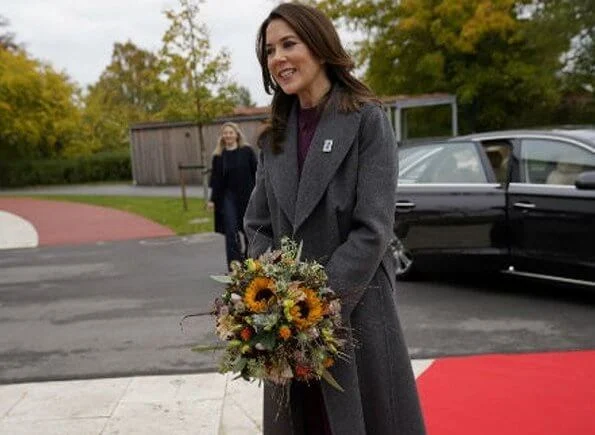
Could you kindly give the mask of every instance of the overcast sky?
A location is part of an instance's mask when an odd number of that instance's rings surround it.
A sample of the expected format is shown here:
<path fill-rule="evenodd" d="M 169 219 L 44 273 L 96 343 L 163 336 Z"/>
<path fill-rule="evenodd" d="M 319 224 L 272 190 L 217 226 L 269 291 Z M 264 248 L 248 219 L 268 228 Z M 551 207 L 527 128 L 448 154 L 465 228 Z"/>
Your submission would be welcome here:
<path fill-rule="evenodd" d="M 165 9 L 179 9 L 177 0 L 0 0 L 0 14 L 10 21 L 9 31 L 16 33 L 16 42 L 24 44 L 29 53 L 35 57 L 49 62 L 58 70 L 63 70 L 83 87 L 97 81 L 104 68 L 109 64 L 114 43 L 130 40 L 143 49 L 155 51 L 161 47 L 161 38 L 169 23 L 161 11 Z M 271 99 L 262 88 L 260 69 L 255 54 L 255 38 L 258 27 L 277 2 L 270 0 L 207 0 L 201 7 L 203 20 L 209 28 L 211 44 L 216 49 L 227 46 L 232 56 L 231 78 L 249 89 L 253 100 L 259 105 L 267 105 Z"/>

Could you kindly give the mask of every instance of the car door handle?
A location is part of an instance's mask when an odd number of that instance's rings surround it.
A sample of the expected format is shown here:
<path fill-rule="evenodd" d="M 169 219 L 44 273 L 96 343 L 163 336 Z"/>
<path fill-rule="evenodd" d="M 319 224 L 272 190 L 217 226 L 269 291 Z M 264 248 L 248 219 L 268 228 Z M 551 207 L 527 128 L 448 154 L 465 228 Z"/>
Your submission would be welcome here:
<path fill-rule="evenodd" d="M 516 202 L 518 203 L 514 203 L 514 207 L 524 209 L 535 209 L 536 207 L 536 205 L 532 203 L 528 202 Z"/>
<path fill-rule="evenodd" d="M 397 208 L 406 209 L 410 209 L 415 208 L 416 204 L 412 202 L 406 201 L 397 201 L 396 206 Z"/>

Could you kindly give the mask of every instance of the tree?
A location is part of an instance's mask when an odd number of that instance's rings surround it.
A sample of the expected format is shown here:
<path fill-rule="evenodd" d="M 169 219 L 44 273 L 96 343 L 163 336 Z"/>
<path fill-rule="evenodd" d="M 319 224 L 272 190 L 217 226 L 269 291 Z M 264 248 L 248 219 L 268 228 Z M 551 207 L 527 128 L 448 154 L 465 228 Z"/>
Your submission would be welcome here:
<path fill-rule="evenodd" d="M 200 22 L 200 6 L 205 0 L 180 0 L 181 11 L 168 10 L 164 12 L 171 25 L 163 36 L 163 47 L 160 53 L 165 66 L 164 70 L 168 92 L 168 103 L 162 113 L 166 119 L 188 119 L 197 123 L 199 128 L 199 149 L 201 162 L 206 163 L 206 150 L 203 134 L 203 125 L 219 115 L 230 112 L 233 107 L 232 97 L 234 92 L 234 87 L 229 81 L 227 76 L 230 66 L 230 55 L 225 49 L 215 53 L 211 48 L 208 31 L 205 24 Z"/>
<path fill-rule="evenodd" d="M 246 107 L 253 107 L 256 105 L 252 99 L 250 92 L 248 88 L 244 86 L 238 86 L 234 89 L 232 89 L 232 97 L 231 95 L 232 102 L 235 106 Z"/>
<path fill-rule="evenodd" d="M 523 8 L 533 2 L 526 0 L 402 0 L 396 3 L 391 0 L 353 0 L 345 2 L 337 0 L 323 0 L 318 4 L 335 18 L 344 20 L 353 28 L 365 33 L 367 38 L 357 46 L 357 59 L 365 68 L 365 79 L 376 92 L 384 95 L 447 92 L 456 94 L 462 111 L 463 130 L 481 130 L 508 127 L 542 121 L 545 114 L 551 113 L 560 96 L 556 73 L 560 70 L 560 55 L 569 46 L 562 41 L 542 40 L 534 33 L 531 20 L 522 18 Z"/>
<path fill-rule="evenodd" d="M 0 49 L 14 51 L 20 48 L 19 47 L 14 40 L 14 33 L 10 32 L 0 32 Z M 9 21 L 4 17 L 0 15 L 0 29 L 4 28 L 9 26 Z"/>
<path fill-rule="evenodd" d="M 80 129 L 80 109 L 77 103 L 78 89 L 64 73 L 58 73 L 49 65 L 30 58 L 24 50 L 10 51 L 0 49 L 0 160 L 10 160 L 34 158 L 43 158 L 87 152 L 88 148 L 83 140 Z"/>
<path fill-rule="evenodd" d="M 165 108 L 167 99 L 165 93 L 164 85 L 160 78 L 161 70 L 161 62 L 157 55 L 138 47 L 130 41 L 123 43 L 115 43 L 110 64 L 103 71 L 98 82 L 89 87 L 85 100 L 84 123 L 91 133 L 92 139 L 101 149 L 108 150 L 119 149 L 129 146 L 128 131 L 130 123 L 159 119 L 160 114 Z"/>
<path fill-rule="evenodd" d="M 541 30 L 549 29 L 550 32 L 563 33 L 567 39 L 571 40 L 570 48 L 564 55 L 564 71 L 567 86 L 575 89 L 586 90 L 592 94 L 595 89 L 595 0 L 549 0 L 547 1 L 540 1 L 535 5 L 536 11 L 536 18 L 541 24 Z"/>

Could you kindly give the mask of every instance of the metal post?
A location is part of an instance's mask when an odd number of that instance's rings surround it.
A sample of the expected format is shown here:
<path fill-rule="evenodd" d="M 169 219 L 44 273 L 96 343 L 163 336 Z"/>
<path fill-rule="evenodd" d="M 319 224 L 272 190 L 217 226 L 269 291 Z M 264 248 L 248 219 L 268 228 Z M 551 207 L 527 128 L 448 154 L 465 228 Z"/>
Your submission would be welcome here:
<path fill-rule="evenodd" d="M 452 103 L 451 104 L 452 126 L 452 130 L 453 136 L 457 136 L 458 134 L 458 121 L 457 106 L 456 101 Z"/>
<path fill-rule="evenodd" d="M 203 197 L 205 205 L 207 204 L 208 200 L 208 176 L 209 170 L 205 168 L 202 172 L 203 177 L 202 181 L 203 185 Z"/>
<path fill-rule="evenodd" d="M 185 180 L 183 172 L 183 168 L 180 164 L 178 165 L 180 180 L 180 184 L 181 188 L 183 205 L 183 208 L 186 212 L 188 209 L 186 195 Z"/>
<path fill-rule="evenodd" d="M 395 127 L 395 132 L 397 143 L 400 143 L 402 139 L 402 117 L 401 108 L 397 105 L 395 109 L 395 117 L 394 121 Z"/>

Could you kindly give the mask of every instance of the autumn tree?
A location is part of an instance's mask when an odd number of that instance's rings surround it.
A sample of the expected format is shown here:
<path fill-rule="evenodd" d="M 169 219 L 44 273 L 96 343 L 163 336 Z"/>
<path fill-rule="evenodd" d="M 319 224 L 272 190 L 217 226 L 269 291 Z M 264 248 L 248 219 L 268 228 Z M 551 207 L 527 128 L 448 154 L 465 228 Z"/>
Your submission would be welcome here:
<path fill-rule="evenodd" d="M 161 70 L 161 62 L 157 55 L 141 48 L 129 41 L 125 43 L 115 43 L 113 48 L 111 62 L 104 70 L 96 83 L 89 87 L 85 100 L 85 108 L 84 115 L 85 125 L 93 132 L 92 140 L 98 141 L 102 149 L 109 150 L 127 147 L 129 142 L 128 135 L 129 124 L 141 121 L 148 121 L 158 119 L 166 104 L 167 98 L 163 83 L 160 78 Z"/>
<path fill-rule="evenodd" d="M 199 154 L 202 163 L 206 162 L 206 148 L 203 135 L 203 125 L 219 115 L 230 112 L 233 108 L 233 97 L 235 88 L 227 78 L 230 67 L 230 54 L 227 50 L 214 51 L 211 46 L 207 27 L 200 19 L 200 6 L 205 0 L 180 0 L 180 11 L 168 10 L 164 13 L 171 24 L 163 36 L 163 47 L 160 54 L 165 66 L 164 71 L 168 92 L 168 102 L 162 113 L 165 118 L 177 120 L 183 119 L 192 120 L 199 125 Z"/>
<path fill-rule="evenodd" d="M 4 17 L 0 14 L 0 49 L 9 50 L 13 51 L 18 49 L 20 47 L 16 43 L 14 39 L 14 33 L 2 29 L 9 27 L 9 20 Z"/>
<path fill-rule="evenodd" d="M 46 158 L 88 152 L 88 148 L 82 137 L 80 129 L 80 109 L 78 103 L 78 87 L 63 73 L 57 72 L 49 65 L 33 59 L 23 50 L 11 51 L 0 49 L 0 159 L 5 161 L 34 158 Z"/>
<path fill-rule="evenodd" d="M 532 123 L 543 118 L 543 113 L 550 113 L 559 99 L 559 87 L 556 74 L 560 69 L 560 56 L 568 47 L 568 43 L 541 40 L 532 29 L 531 15 L 525 9 L 533 2 L 518 0 L 402 0 L 398 2 L 391 0 L 324 0 L 317 3 L 334 17 L 363 33 L 366 37 L 357 45 L 357 58 L 365 70 L 365 80 L 381 95 L 447 92 L 456 94 L 461 109 L 463 130 L 484 130 Z"/>
<path fill-rule="evenodd" d="M 242 107 L 254 107 L 255 103 L 252 99 L 252 97 L 248 88 L 244 86 L 236 86 L 235 89 L 233 87 L 231 93 L 231 98 L 232 102 L 235 106 Z"/>
<path fill-rule="evenodd" d="M 163 47 L 160 54 L 165 64 L 164 72 L 167 78 L 167 87 L 170 93 L 167 105 L 163 113 L 168 119 L 187 119 L 196 122 L 199 128 L 199 153 L 201 162 L 206 162 L 206 149 L 203 133 L 203 125 L 219 115 L 230 112 L 233 108 L 232 96 L 234 90 L 227 77 L 230 67 L 230 53 L 226 50 L 214 51 L 211 46 L 208 29 L 200 19 L 200 6 L 205 0 L 180 0 L 180 11 L 168 10 L 164 13 L 171 24 L 163 36 Z"/>

